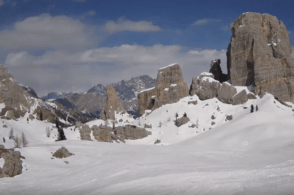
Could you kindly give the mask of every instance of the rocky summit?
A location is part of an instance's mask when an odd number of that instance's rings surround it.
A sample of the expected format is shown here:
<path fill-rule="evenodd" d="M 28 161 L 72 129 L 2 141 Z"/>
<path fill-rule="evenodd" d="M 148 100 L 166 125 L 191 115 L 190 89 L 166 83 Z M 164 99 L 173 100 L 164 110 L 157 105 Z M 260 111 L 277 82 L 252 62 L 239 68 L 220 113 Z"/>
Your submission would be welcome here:
<path fill-rule="evenodd" d="M 107 87 L 107 98 L 106 105 L 100 116 L 101 119 L 106 120 L 108 119 L 115 120 L 115 112 L 119 113 L 120 112 L 125 112 L 125 110 L 122 105 L 119 99 L 118 98 L 114 88 L 112 88 L 114 87 L 110 85 L 108 86 Z"/>
<path fill-rule="evenodd" d="M 188 95 L 188 89 L 187 85 L 184 81 L 181 69 L 178 64 L 172 64 L 158 70 L 157 78 L 157 82 L 155 87 L 141 92 L 138 94 L 139 112 L 142 116 L 148 108 L 148 110 L 153 110 L 163 105 L 170 103 L 174 103 L 178 101 L 182 98 Z"/>
<path fill-rule="evenodd" d="M 231 24 L 232 34 L 231 41 L 228 47 L 227 56 L 227 66 L 232 85 L 237 86 L 253 86 L 255 94 L 259 94 L 264 91 L 272 94 L 282 100 L 287 101 L 294 101 L 294 64 L 292 58 L 292 51 L 287 30 L 283 22 L 278 20 L 276 17 L 268 14 L 250 13 L 244 13 Z"/>

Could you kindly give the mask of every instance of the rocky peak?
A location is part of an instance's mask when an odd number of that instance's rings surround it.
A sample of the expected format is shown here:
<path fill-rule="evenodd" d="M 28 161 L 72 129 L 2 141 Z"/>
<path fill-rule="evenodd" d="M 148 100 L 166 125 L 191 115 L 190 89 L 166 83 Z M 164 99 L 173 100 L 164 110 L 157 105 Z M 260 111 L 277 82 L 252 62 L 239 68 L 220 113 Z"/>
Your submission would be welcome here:
<path fill-rule="evenodd" d="M 100 95 L 106 95 L 106 90 L 105 86 L 101 85 L 103 84 L 99 84 L 95 86 L 88 90 L 87 93 L 94 93 Z"/>
<path fill-rule="evenodd" d="M 220 64 L 221 64 L 221 60 L 220 59 L 216 59 L 212 61 L 210 67 L 211 67 L 209 72 L 213 74 L 214 75 L 214 79 L 220 81 L 221 83 L 225 81 L 229 80 L 229 78 L 227 74 L 223 74 Z"/>
<path fill-rule="evenodd" d="M 285 25 L 274 16 L 268 14 L 250 13 L 245 13 L 235 20 L 231 26 L 232 32 L 231 42 L 229 45 L 227 53 L 227 61 L 228 73 L 230 74 L 231 84 L 239 86 L 248 86 L 253 85 L 255 94 L 259 94 L 262 90 L 270 93 L 282 100 L 287 101 L 294 101 L 294 64 L 292 58 L 292 49 L 289 40 L 288 34 Z"/>
<path fill-rule="evenodd" d="M 125 112 L 125 111 L 117 95 L 113 86 L 109 85 L 108 87 L 107 85 L 107 98 L 105 107 L 100 116 L 101 119 L 105 120 L 110 119 L 115 120 L 115 112 Z"/>
<path fill-rule="evenodd" d="M 144 114 L 147 109 L 153 110 L 163 105 L 176 102 L 180 99 L 188 95 L 188 89 L 187 85 L 184 80 L 180 66 L 177 64 L 172 64 L 158 70 L 156 87 L 142 91 L 138 95 L 139 111 L 140 115 Z"/>

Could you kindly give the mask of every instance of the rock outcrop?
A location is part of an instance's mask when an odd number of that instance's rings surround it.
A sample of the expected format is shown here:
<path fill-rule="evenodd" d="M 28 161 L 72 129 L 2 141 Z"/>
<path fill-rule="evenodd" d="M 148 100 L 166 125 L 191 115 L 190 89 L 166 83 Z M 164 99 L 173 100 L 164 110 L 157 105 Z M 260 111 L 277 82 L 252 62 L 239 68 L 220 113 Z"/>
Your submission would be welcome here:
<path fill-rule="evenodd" d="M 223 82 L 229 80 L 229 75 L 225 74 L 222 73 L 222 70 L 220 65 L 221 61 L 220 59 L 216 59 L 212 61 L 210 67 L 211 65 L 211 67 L 209 72 L 213 74 L 214 75 L 214 79 L 222 83 Z"/>
<path fill-rule="evenodd" d="M 110 120 L 115 120 L 115 112 L 119 113 L 120 112 L 126 112 L 117 96 L 117 95 L 113 86 L 109 85 L 108 87 L 107 85 L 107 99 L 105 107 L 100 116 L 101 119 L 103 120 L 112 119 Z"/>
<path fill-rule="evenodd" d="M 249 99 L 256 99 L 255 95 L 252 93 L 248 93 L 248 90 L 243 90 L 238 93 L 237 88 L 230 84 L 231 83 L 225 82 L 221 83 L 213 78 L 214 76 L 213 74 L 209 73 L 202 73 L 200 76 L 193 78 L 192 83 L 190 89 L 190 95 L 194 95 L 196 94 L 201 100 L 205 100 L 214 98 L 218 98 L 223 103 L 236 105 L 245 103 Z"/>
<path fill-rule="evenodd" d="M 289 40 L 287 30 L 283 22 L 280 21 L 275 17 L 268 14 L 250 13 L 244 13 L 231 24 L 232 34 L 231 41 L 228 47 L 227 56 L 227 66 L 232 85 L 237 86 L 253 86 L 255 94 L 259 94 L 262 96 L 266 91 L 284 101 L 294 101 L 294 63 L 292 59 L 292 49 Z"/>
<path fill-rule="evenodd" d="M 22 173 L 22 166 L 21 155 L 19 151 L 10 150 L 6 150 L 3 145 L 0 145 L 0 158 L 3 158 L 5 162 L 2 169 L 0 167 L 0 178 L 7 177 L 13 177 Z"/>
<path fill-rule="evenodd" d="M 211 73 L 209 73 L 203 72 L 199 77 L 195 77 L 192 79 L 192 83 L 190 89 L 190 95 L 195 95 L 195 94 L 202 100 L 210 99 L 216 97 L 221 86 L 220 82 L 217 81 L 213 79 L 214 77 L 215 76 Z"/>
<path fill-rule="evenodd" d="M 191 120 L 187 117 L 184 116 L 182 117 L 178 119 L 177 118 L 176 125 L 178 127 L 179 127 L 189 122 Z"/>
<path fill-rule="evenodd" d="M 68 151 L 65 147 L 62 147 L 56 151 L 52 156 L 58 158 L 66 158 L 73 155 L 73 154 Z"/>
<path fill-rule="evenodd" d="M 125 142 L 125 140 L 132 140 L 141 139 L 148 136 L 149 135 L 151 135 L 151 132 L 148 131 L 143 128 L 138 127 L 133 125 L 129 125 L 121 126 L 117 127 L 101 126 L 94 125 L 92 128 L 93 132 L 93 135 L 97 141 L 105 142 L 109 142 L 118 141 Z"/>
<path fill-rule="evenodd" d="M 147 90 L 141 91 L 138 95 L 139 110 L 139 114 L 142 115 L 145 113 L 145 110 L 153 110 L 165 104 L 174 103 L 178 101 L 182 98 L 188 96 L 188 89 L 187 85 L 184 81 L 181 69 L 178 64 L 172 64 L 168 66 L 158 70 L 157 78 L 157 82 L 155 87 Z"/>

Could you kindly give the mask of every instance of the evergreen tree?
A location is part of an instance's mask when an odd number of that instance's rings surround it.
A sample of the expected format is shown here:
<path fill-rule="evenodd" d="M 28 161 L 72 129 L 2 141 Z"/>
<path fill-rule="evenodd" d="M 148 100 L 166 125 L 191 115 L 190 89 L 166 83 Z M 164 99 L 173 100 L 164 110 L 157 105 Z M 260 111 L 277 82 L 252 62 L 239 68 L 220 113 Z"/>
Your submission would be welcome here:
<path fill-rule="evenodd" d="M 43 116 L 41 111 L 40 116 L 40 120 L 43 121 Z"/>
<path fill-rule="evenodd" d="M 178 113 L 176 113 L 176 126 L 177 124 Z"/>
<path fill-rule="evenodd" d="M 256 111 L 258 111 L 258 106 L 256 104 Z"/>
<path fill-rule="evenodd" d="M 187 114 L 185 113 L 182 115 L 185 117 L 187 117 Z"/>
<path fill-rule="evenodd" d="M 14 131 L 12 127 L 9 133 L 9 139 L 14 139 Z"/>
<path fill-rule="evenodd" d="M 6 141 L 4 137 L 3 138 L 3 143 L 7 142 Z"/>
<path fill-rule="evenodd" d="M 26 147 L 28 144 L 28 142 L 24 133 L 22 131 L 21 140 L 23 147 Z"/>

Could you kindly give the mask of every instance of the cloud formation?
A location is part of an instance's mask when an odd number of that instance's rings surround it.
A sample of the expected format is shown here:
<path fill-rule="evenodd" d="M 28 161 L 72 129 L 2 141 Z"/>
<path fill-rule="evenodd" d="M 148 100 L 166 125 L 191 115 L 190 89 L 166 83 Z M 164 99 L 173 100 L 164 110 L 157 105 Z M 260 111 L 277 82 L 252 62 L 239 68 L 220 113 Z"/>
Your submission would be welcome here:
<path fill-rule="evenodd" d="M 103 28 L 104 28 L 104 30 L 110 33 L 115 33 L 125 31 L 144 32 L 153 32 L 160 31 L 161 29 L 159 26 L 155 25 L 153 25 L 153 23 L 149 21 L 131 21 L 123 18 L 119 18 L 117 22 L 113 21 L 111 21 L 107 22 Z"/>
<path fill-rule="evenodd" d="M 131 77 L 146 74 L 155 78 L 159 68 L 172 63 L 180 63 L 186 81 L 189 86 L 193 76 L 198 76 L 201 72 L 209 70 L 211 60 L 219 57 L 222 61 L 223 71 L 226 72 L 226 59 L 225 50 L 188 50 L 178 45 L 170 45 L 166 46 L 158 44 L 148 47 L 140 45 L 124 45 L 112 47 L 104 47 L 96 49 L 92 49 L 81 52 L 53 51 L 47 52 L 41 56 L 34 56 L 25 51 L 21 52 L 11 53 L 7 56 L 5 63 L 15 76 L 17 80 L 33 87 L 39 94 L 44 94 L 50 91 L 84 91 L 99 83 L 106 84 L 118 81 L 122 79 L 130 79 Z"/>
<path fill-rule="evenodd" d="M 195 25 L 198 26 L 203 25 L 209 23 L 213 23 L 211 22 L 215 23 L 222 22 L 221 20 L 217 19 L 201 19 L 199 20 L 198 20 L 191 25 Z"/>
<path fill-rule="evenodd" d="M 97 40 L 95 40 L 94 33 L 88 29 L 85 24 L 84 24 L 78 20 L 73 19 L 66 16 L 57 16 L 53 17 L 48 14 L 41 14 L 43 15 L 28 18 L 22 21 L 18 22 L 13 26 L 12 30 L 8 29 L 0 31 L 0 47 L 6 49 L 34 49 L 61 48 L 86 47 L 91 46 L 97 44 Z"/>

